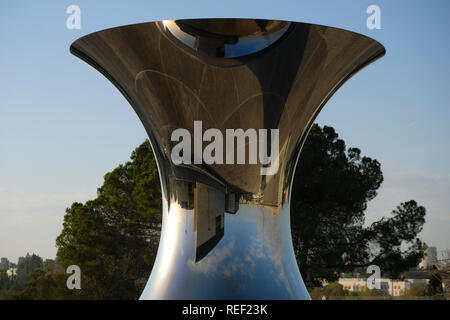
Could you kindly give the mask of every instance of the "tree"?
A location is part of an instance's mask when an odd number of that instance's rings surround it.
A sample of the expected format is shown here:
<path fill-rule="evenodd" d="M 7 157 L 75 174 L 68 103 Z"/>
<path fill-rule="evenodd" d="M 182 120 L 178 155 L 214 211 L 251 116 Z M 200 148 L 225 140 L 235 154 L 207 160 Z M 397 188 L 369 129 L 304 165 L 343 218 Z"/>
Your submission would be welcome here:
<path fill-rule="evenodd" d="M 338 139 L 338 135 L 333 128 L 326 126 L 322 128 L 314 123 L 302 151 L 294 177 L 291 214 L 291 228 L 294 248 L 299 266 L 307 286 L 312 287 L 319 286 L 324 279 L 329 282 L 336 281 L 341 273 L 372 264 L 379 265 L 382 271 L 392 277 L 398 277 L 400 273 L 418 264 L 423 254 L 423 243 L 415 237 L 421 230 L 424 223 L 425 209 L 413 201 L 404 202 L 394 211 L 392 218 L 384 218 L 368 227 L 364 226 L 367 203 L 375 197 L 383 179 L 380 163 L 376 160 L 361 156 L 361 151 L 355 147 L 347 149 L 343 140 Z"/>
<path fill-rule="evenodd" d="M 414 285 L 406 292 L 406 296 L 412 297 L 421 296 L 427 296 L 428 294 L 428 292 L 427 285 L 419 282 L 419 283 L 412 284 Z"/>
<path fill-rule="evenodd" d="M 450 249 L 446 249 L 441 253 L 441 257 L 439 259 L 435 259 L 434 264 L 435 268 L 433 268 L 432 276 L 438 276 L 444 288 L 443 293 L 447 300 L 450 300 Z"/>
<path fill-rule="evenodd" d="M 35 254 L 30 255 L 29 253 L 24 257 L 19 257 L 18 261 L 17 270 L 17 274 L 15 279 L 13 283 L 12 289 L 20 291 L 24 289 L 27 285 L 29 281 L 31 273 L 36 270 L 42 269 L 43 265 L 43 259 L 39 256 Z"/>
<path fill-rule="evenodd" d="M 374 289 L 370 289 L 366 286 L 363 286 L 359 292 L 359 296 L 363 297 L 376 296 L 382 296 L 383 294 L 384 293 L 380 290 Z"/>
<path fill-rule="evenodd" d="M 9 269 L 10 267 L 10 263 L 8 259 L 4 257 L 3 257 L 1 258 L 0 259 L 0 271 L 5 271 Z"/>
<path fill-rule="evenodd" d="M 430 279 L 427 286 L 428 294 L 429 295 L 431 296 L 436 295 L 443 295 L 443 292 L 442 279 L 441 275 L 438 273 L 433 272 L 431 275 Z M 436 267 L 433 266 L 433 269 L 436 270 Z"/>
<path fill-rule="evenodd" d="M 2 270 L 0 272 L 0 291 L 7 290 L 9 290 L 13 285 L 13 280 L 8 277 L 7 272 Z"/>
<path fill-rule="evenodd" d="M 323 292 L 325 297 L 327 298 L 330 297 L 341 297 L 346 295 L 346 290 L 343 289 L 343 285 L 340 284 L 336 282 L 334 282 L 326 285 Z"/>
<path fill-rule="evenodd" d="M 59 300 L 76 299 L 80 296 L 76 290 L 69 290 L 66 285 L 67 275 L 57 259 L 56 260 L 46 259 L 42 264 L 42 259 L 37 255 L 30 255 L 28 254 L 24 257 L 19 258 L 20 273 L 20 277 L 8 277 L 6 271 L 0 271 L 0 300 Z M 12 262 L 9 266 L 15 266 Z"/>
<path fill-rule="evenodd" d="M 400 204 L 392 213 L 393 217 L 389 218 L 383 218 L 379 221 L 373 223 L 369 229 L 367 242 L 371 250 L 369 257 L 370 263 L 378 265 L 383 270 L 385 275 L 391 279 L 400 279 L 402 274 L 412 267 L 416 267 L 424 255 L 425 246 L 417 236 L 422 229 L 425 222 L 426 209 L 418 204 L 413 200 Z"/>
<path fill-rule="evenodd" d="M 11 288 L 13 283 L 12 279 L 9 278 L 7 274 L 7 270 L 9 269 L 11 264 L 7 258 L 2 257 L 0 260 L 0 291 L 7 290 Z"/>
<path fill-rule="evenodd" d="M 111 172 L 106 174 L 103 186 L 99 188 L 97 198 L 84 204 L 74 203 L 66 211 L 62 233 L 57 237 L 58 257 L 65 269 L 70 265 L 78 265 L 82 273 L 82 297 L 96 299 L 136 299 L 140 293 L 135 281 L 140 278 L 148 278 L 156 253 L 159 237 L 161 218 L 161 197 L 158 173 L 156 163 L 149 142 L 146 141 L 132 153 L 131 161 L 119 166 Z"/>
<path fill-rule="evenodd" d="M 324 296 L 324 291 L 322 287 L 316 287 L 309 290 L 309 294 L 312 300 L 321 300 Z"/>
<path fill-rule="evenodd" d="M 78 290 L 69 290 L 66 285 L 67 275 L 64 268 L 57 262 L 51 260 L 47 260 L 43 269 L 36 270 L 31 273 L 29 282 L 23 291 L 17 295 L 19 299 L 36 300 L 61 300 L 76 299 L 80 297 Z"/>

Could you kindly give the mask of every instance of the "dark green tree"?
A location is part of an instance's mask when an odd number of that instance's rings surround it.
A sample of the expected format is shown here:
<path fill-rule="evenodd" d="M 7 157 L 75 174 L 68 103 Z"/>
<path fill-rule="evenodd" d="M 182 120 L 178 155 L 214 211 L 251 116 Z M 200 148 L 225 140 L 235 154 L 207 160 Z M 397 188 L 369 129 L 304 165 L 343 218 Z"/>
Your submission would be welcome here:
<path fill-rule="evenodd" d="M 381 269 L 386 277 L 393 279 L 399 279 L 404 272 L 413 267 L 416 267 L 422 258 L 425 246 L 417 236 L 422 229 L 425 222 L 425 217 L 426 211 L 424 207 L 418 205 L 413 199 L 409 201 L 402 203 L 391 213 L 392 217 L 388 218 L 384 218 L 372 224 L 367 230 L 365 239 L 367 242 L 369 256 L 366 263 L 378 265 Z"/>
<path fill-rule="evenodd" d="M 428 294 L 427 285 L 423 283 L 415 283 L 406 293 L 405 295 L 408 296 L 413 297 L 424 296 L 428 296 Z"/>
<path fill-rule="evenodd" d="M 17 274 L 13 282 L 12 289 L 20 291 L 24 289 L 27 285 L 29 281 L 31 273 L 36 270 L 43 269 L 43 259 L 39 256 L 35 254 L 30 255 L 29 253 L 24 257 L 19 257 L 17 267 Z"/>
<path fill-rule="evenodd" d="M 10 267 L 10 263 L 8 259 L 4 257 L 3 257 L 1 258 L 0 259 L 0 271 L 5 271 L 9 269 Z"/>
<path fill-rule="evenodd" d="M 435 272 L 432 272 L 430 279 L 427 285 L 428 294 L 431 296 L 438 295 L 443 295 L 443 291 L 442 278 L 440 274 Z M 433 270 L 437 270 L 435 266 L 433 266 Z"/>
<path fill-rule="evenodd" d="M 79 290 L 72 290 L 68 289 L 66 283 L 68 275 L 66 273 L 64 268 L 58 263 L 52 260 L 46 260 L 43 269 L 36 270 L 31 273 L 29 282 L 23 291 L 17 295 L 17 299 L 36 300 L 62 300 L 77 299 L 81 296 Z"/>
<path fill-rule="evenodd" d="M 417 265 L 423 254 L 422 242 L 416 238 L 424 223 L 425 209 L 413 201 L 403 203 L 394 211 L 392 218 L 384 218 L 368 227 L 364 226 L 367 203 L 375 197 L 383 179 L 380 163 L 373 159 L 361 156 L 360 150 L 356 148 L 347 149 L 343 140 L 338 139 L 338 135 L 333 128 L 326 126 L 322 128 L 314 124 L 304 145 L 294 177 L 291 213 L 291 227 L 294 247 L 300 269 L 308 287 L 320 286 L 322 279 L 331 282 L 336 281 L 342 272 L 350 272 L 356 268 L 376 264 L 392 278 L 398 277 L 401 273 Z"/>
<path fill-rule="evenodd" d="M 2 270 L 0 272 L 0 291 L 7 290 L 9 290 L 13 285 L 13 280 L 8 277 L 7 272 Z"/>
<path fill-rule="evenodd" d="M 157 249 L 161 219 L 161 197 L 159 180 L 156 163 L 149 143 L 147 140 L 132 153 L 131 161 L 119 166 L 111 172 L 106 174 L 103 186 L 99 188 L 97 198 L 84 204 L 76 203 L 66 210 L 62 233 L 57 237 L 58 256 L 64 268 L 70 265 L 79 265 L 82 275 L 82 297 L 93 299 L 134 299 L 139 296 L 140 288 L 135 282 L 141 278 L 147 278 L 151 270 Z"/>
<path fill-rule="evenodd" d="M 334 282 L 326 285 L 323 291 L 323 293 L 326 298 L 333 297 L 341 297 L 346 295 L 347 293 L 345 289 L 344 291 L 343 285 L 340 284 L 336 282 Z"/>
<path fill-rule="evenodd" d="M 380 290 L 374 289 L 370 289 L 366 286 L 363 286 L 359 292 L 358 295 L 362 297 L 378 296 L 382 296 L 383 294 L 384 293 Z"/>
<path fill-rule="evenodd" d="M 0 260 L 0 291 L 7 290 L 11 288 L 13 283 L 12 279 L 8 278 L 7 271 L 10 267 L 10 263 L 8 259 L 4 257 L 3 256 Z"/>

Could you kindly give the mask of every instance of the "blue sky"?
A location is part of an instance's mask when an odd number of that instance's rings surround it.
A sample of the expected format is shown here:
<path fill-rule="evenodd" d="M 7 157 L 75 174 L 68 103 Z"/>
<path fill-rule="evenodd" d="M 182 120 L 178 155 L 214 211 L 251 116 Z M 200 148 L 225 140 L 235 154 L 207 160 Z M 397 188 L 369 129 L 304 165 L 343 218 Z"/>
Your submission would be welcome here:
<path fill-rule="evenodd" d="M 450 105 L 450 43 L 448 35 L 450 28 L 450 1 L 432 1 L 334 1 L 192 1 L 9 1 L 0 3 L 0 255 L 14 260 L 30 251 L 50 258 L 56 256 L 55 239 L 61 230 L 65 208 L 75 201 L 85 201 L 95 197 L 96 190 L 102 183 L 104 174 L 129 159 L 130 152 L 146 138 L 146 133 L 134 112 L 118 91 L 95 70 L 69 53 L 69 45 L 79 37 L 106 28 L 135 23 L 166 19 L 205 17 L 251 17 L 292 20 L 339 27 L 367 35 L 381 42 L 387 48 L 386 56 L 363 70 L 345 84 L 327 104 L 317 119 L 319 123 L 333 126 L 349 146 L 359 147 L 363 154 L 381 161 L 385 179 L 376 199 L 370 203 L 367 213 L 368 222 L 390 213 L 400 202 L 414 199 L 427 208 L 427 221 L 421 236 L 428 244 L 437 246 L 439 250 L 450 247 Z M 366 7 L 376 3 L 381 9 L 381 30 L 369 30 L 366 26 Z M 66 9 L 71 3 L 81 7 L 81 30 L 66 29 Z"/>

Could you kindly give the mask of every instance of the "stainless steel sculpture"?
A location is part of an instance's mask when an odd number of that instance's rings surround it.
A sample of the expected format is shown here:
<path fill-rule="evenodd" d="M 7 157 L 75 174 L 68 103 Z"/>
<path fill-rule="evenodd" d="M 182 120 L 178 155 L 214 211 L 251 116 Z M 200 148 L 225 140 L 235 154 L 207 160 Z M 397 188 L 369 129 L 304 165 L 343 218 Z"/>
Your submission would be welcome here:
<path fill-rule="evenodd" d="M 157 160 L 163 196 L 163 226 L 158 253 L 150 278 L 140 299 L 310 299 L 299 272 L 293 249 L 290 228 L 290 203 L 292 179 L 303 142 L 313 121 L 330 96 L 353 74 L 385 53 L 384 47 L 374 40 L 352 32 L 323 26 L 284 21 L 243 19 L 199 19 L 155 22 L 119 27 L 90 34 L 76 41 L 71 47 L 71 52 L 102 72 L 125 96 L 138 115 L 148 133 Z M 211 164 L 175 165 L 171 160 L 171 133 L 179 127 L 194 132 L 194 120 L 202 120 L 204 130 L 215 127 L 223 132 L 229 128 L 279 129 L 279 171 L 274 175 L 260 175 L 261 164 Z"/>

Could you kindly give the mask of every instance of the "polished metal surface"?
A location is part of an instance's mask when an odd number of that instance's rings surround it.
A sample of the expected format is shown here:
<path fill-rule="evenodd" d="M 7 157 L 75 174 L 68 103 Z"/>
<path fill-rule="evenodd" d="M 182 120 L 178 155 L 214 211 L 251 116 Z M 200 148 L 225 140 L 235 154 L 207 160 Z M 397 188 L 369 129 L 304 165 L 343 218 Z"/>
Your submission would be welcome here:
<path fill-rule="evenodd" d="M 385 53 L 384 47 L 370 38 L 344 30 L 329 27 L 284 21 L 245 19 L 199 19 L 155 22 L 119 27 L 90 34 L 76 41 L 71 47 L 71 52 L 102 72 L 126 97 L 138 115 L 147 131 L 157 160 L 163 196 L 163 226 L 158 253 L 150 278 L 140 299 L 309 299 L 296 262 L 290 232 L 290 203 L 292 179 L 302 144 L 315 117 L 332 94 L 353 74 Z M 261 175 L 262 164 L 189 164 L 175 165 L 171 160 L 171 133 L 178 128 L 185 128 L 194 135 L 195 120 L 202 120 L 203 129 L 216 128 L 223 132 L 227 129 L 279 129 L 279 169 L 274 175 Z"/>
<path fill-rule="evenodd" d="M 290 22 L 269 20 L 242 20 L 196 19 L 198 20 L 163 21 L 163 31 L 167 30 L 176 38 L 188 46 L 195 50 L 214 57 L 233 58 L 257 52 L 269 46 L 275 42 L 285 34 L 290 26 Z"/>

